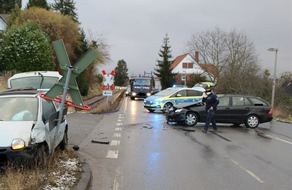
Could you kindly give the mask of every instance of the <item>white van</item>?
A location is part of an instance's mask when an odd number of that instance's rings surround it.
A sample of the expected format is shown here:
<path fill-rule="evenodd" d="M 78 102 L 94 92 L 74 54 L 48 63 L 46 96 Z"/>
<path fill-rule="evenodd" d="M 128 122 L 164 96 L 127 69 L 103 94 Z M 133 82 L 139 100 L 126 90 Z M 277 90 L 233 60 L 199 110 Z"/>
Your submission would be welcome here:
<path fill-rule="evenodd" d="M 8 88 L 19 88 L 32 87 L 38 89 L 42 89 L 47 90 L 54 86 L 54 84 L 60 80 L 62 76 L 56 71 L 32 71 L 30 72 L 18 73 L 14 75 L 8 79 L 8 85 L 7 83 Z"/>

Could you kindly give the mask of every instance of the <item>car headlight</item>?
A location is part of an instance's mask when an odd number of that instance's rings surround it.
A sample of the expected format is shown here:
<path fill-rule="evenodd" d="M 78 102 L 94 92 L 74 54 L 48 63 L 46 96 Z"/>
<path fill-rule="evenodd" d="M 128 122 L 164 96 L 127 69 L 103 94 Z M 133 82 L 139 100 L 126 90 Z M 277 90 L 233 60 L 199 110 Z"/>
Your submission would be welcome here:
<path fill-rule="evenodd" d="M 11 145 L 12 149 L 15 150 L 21 149 L 25 147 L 25 143 L 23 139 L 17 138 L 15 139 L 13 139 Z"/>
<path fill-rule="evenodd" d="M 132 96 L 136 96 L 136 92 L 132 92 Z"/>
<path fill-rule="evenodd" d="M 178 113 L 182 111 L 184 109 L 179 109 L 175 110 L 176 113 Z"/>
<path fill-rule="evenodd" d="M 151 96 L 151 93 L 150 92 L 145 95 L 150 96 Z"/>

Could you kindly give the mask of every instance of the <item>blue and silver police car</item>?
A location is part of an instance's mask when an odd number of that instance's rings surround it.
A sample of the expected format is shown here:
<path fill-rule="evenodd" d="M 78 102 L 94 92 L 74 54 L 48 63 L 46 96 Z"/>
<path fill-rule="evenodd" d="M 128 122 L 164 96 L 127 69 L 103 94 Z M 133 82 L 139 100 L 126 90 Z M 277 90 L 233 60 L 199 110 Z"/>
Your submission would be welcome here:
<path fill-rule="evenodd" d="M 168 112 L 169 109 L 174 106 L 188 104 L 192 103 L 201 102 L 205 89 L 201 87 L 195 87 L 191 88 L 168 88 L 161 91 L 155 94 L 144 99 L 144 108 L 146 108 L 149 112 L 160 111 L 164 112 Z"/>

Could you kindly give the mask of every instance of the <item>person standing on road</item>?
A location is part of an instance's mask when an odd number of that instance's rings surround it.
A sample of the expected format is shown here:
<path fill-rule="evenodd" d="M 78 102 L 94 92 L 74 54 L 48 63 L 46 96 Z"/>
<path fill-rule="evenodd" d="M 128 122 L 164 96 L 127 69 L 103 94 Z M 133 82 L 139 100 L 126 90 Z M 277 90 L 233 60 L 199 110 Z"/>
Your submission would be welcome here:
<path fill-rule="evenodd" d="M 213 90 L 209 89 L 206 89 L 203 97 L 202 102 L 205 103 L 205 110 L 207 111 L 207 115 L 206 120 L 203 131 L 205 133 L 207 133 L 210 123 L 212 123 L 212 126 L 215 132 L 217 129 L 216 123 L 214 117 L 214 112 L 216 111 L 217 107 L 218 103 L 219 105 L 219 100 L 216 94 L 211 91 Z"/>

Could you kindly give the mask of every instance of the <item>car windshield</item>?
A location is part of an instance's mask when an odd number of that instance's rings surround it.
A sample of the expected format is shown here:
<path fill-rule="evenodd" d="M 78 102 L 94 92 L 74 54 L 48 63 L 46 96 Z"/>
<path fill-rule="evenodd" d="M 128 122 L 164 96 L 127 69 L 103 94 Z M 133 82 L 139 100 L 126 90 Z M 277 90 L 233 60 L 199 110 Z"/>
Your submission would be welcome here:
<path fill-rule="evenodd" d="M 150 79 L 135 79 L 133 83 L 133 85 L 142 86 L 146 85 L 150 85 Z"/>
<path fill-rule="evenodd" d="M 37 98 L 29 97 L 2 97 L 4 98 L 0 98 L 0 121 L 35 121 L 37 117 Z"/>
<path fill-rule="evenodd" d="M 161 91 L 155 94 L 155 95 L 160 96 L 167 96 L 172 94 L 177 91 L 178 91 L 178 89 L 172 88 L 168 88 L 166 89 Z"/>
<path fill-rule="evenodd" d="M 10 84 L 12 88 L 16 88 L 31 87 L 45 89 L 50 89 L 59 79 L 58 77 L 44 76 L 42 82 L 42 77 L 40 76 L 31 76 L 29 77 L 25 77 L 12 79 L 10 80 Z"/>

